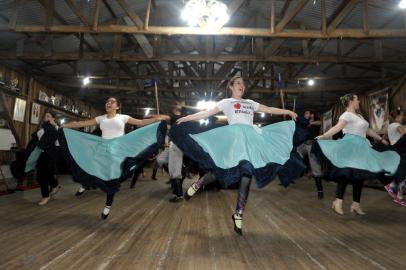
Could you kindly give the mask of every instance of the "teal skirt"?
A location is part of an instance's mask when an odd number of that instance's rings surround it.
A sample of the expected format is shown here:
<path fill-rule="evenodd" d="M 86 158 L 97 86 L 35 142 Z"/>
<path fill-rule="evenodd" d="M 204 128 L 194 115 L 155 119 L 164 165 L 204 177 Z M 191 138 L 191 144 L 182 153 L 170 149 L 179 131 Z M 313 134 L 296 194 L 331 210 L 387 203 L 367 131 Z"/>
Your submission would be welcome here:
<path fill-rule="evenodd" d="M 336 140 L 317 140 L 314 145 L 313 150 L 321 160 L 327 163 L 325 174 L 327 179 L 334 180 L 342 177 L 346 177 L 355 180 L 361 180 L 378 177 L 385 175 L 389 176 L 395 174 L 399 168 L 400 160 L 400 156 L 394 151 L 384 151 L 380 152 L 373 149 L 366 138 L 359 136 L 350 134 L 346 134 L 342 139 Z"/>
<path fill-rule="evenodd" d="M 106 139 L 93 135 L 84 133 L 69 129 L 64 129 L 60 130 L 59 141 L 71 166 L 73 178 L 76 181 L 87 187 L 100 188 L 107 193 L 114 193 L 118 191 L 119 183 L 129 177 L 138 166 L 143 164 L 151 154 L 158 150 L 159 146 L 163 143 L 166 132 L 166 122 L 159 122 L 138 129 L 123 136 L 112 139 Z"/>
<path fill-rule="evenodd" d="M 252 126 L 241 124 L 229 125 L 212 129 L 201 133 L 193 134 L 188 134 L 188 126 L 193 124 L 180 125 L 172 127 L 170 134 L 171 138 L 178 147 L 183 151 L 185 155 L 199 163 L 200 167 L 205 170 L 214 172 L 219 182 L 226 187 L 239 181 L 242 176 L 255 176 L 258 187 L 263 187 L 276 177 L 278 172 L 287 164 L 292 160 L 293 136 L 295 129 L 295 123 L 292 121 L 285 121 L 269 125 L 257 130 Z M 292 175 L 294 175 L 294 169 L 301 172 L 295 175 L 301 175 L 304 169 L 303 163 L 298 160 L 299 166 L 292 166 Z"/>

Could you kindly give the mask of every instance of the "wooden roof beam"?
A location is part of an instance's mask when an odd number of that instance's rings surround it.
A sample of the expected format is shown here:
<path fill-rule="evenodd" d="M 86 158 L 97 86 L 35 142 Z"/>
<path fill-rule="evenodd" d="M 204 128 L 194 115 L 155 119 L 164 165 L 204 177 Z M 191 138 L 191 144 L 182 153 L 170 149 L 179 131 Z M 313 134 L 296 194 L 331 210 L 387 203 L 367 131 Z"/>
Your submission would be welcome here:
<path fill-rule="evenodd" d="M 350 38 L 358 39 L 371 38 L 406 38 L 406 31 L 403 29 L 371 29 L 367 35 L 363 29 L 346 29 L 342 28 L 333 30 L 325 33 L 319 30 L 311 30 L 289 29 L 284 31 L 272 33 L 269 28 L 251 28 L 225 27 L 217 31 L 207 30 L 196 27 L 183 27 L 161 26 L 151 26 L 147 29 L 140 29 L 136 26 L 132 25 L 99 25 L 96 31 L 89 27 L 77 25 L 53 25 L 48 31 L 44 26 L 34 25 L 18 25 L 12 29 L 7 25 L 0 25 L 0 31 L 5 32 L 28 33 L 85 33 L 98 34 L 117 33 L 159 35 L 189 35 L 194 36 L 198 35 L 203 36 L 211 35 L 216 36 L 237 36 L 281 38 L 312 39 Z"/>
<path fill-rule="evenodd" d="M 80 20 L 84 25 L 85 27 L 89 27 L 89 23 L 87 18 L 84 16 L 80 10 L 72 0 L 65 0 L 66 3 L 75 14 Z"/>
<path fill-rule="evenodd" d="M 102 0 L 96 0 L 94 13 L 93 16 L 93 20 L 92 29 L 96 31 L 97 31 L 98 24 L 100 11 L 101 1 Z"/>
<path fill-rule="evenodd" d="M 130 8 L 125 0 L 118 0 L 118 2 L 124 11 L 127 13 L 128 17 L 124 17 L 123 19 L 126 24 L 130 26 L 133 22 L 138 29 L 142 29 L 146 30 L 149 28 L 145 28 L 143 22 L 139 16 Z M 153 48 L 149 41 L 148 40 L 145 35 L 133 35 L 133 36 L 141 47 L 144 52 L 149 58 L 153 56 Z"/>
<path fill-rule="evenodd" d="M 406 57 L 397 56 L 395 57 L 386 57 L 383 59 L 376 59 L 373 57 L 342 57 L 340 58 L 335 55 L 324 55 L 313 58 L 309 58 L 302 56 L 280 56 L 278 55 L 259 58 L 251 54 L 236 54 L 209 56 L 202 55 L 182 54 L 178 54 L 162 55 L 158 57 L 148 58 L 142 55 L 135 55 L 122 53 L 115 59 L 112 58 L 111 53 L 101 53 L 83 52 L 83 56 L 81 58 L 78 52 L 56 53 L 50 56 L 45 53 L 29 52 L 24 52 L 22 56 L 18 56 L 9 51 L 0 51 L 0 59 L 5 60 L 33 60 L 76 61 L 80 60 L 97 61 L 109 61 L 113 60 L 127 62 L 169 61 L 183 61 L 222 62 L 244 62 L 248 61 L 259 62 L 301 63 L 404 63 Z"/>
<path fill-rule="evenodd" d="M 284 15 L 280 22 L 276 25 L 276 32 L 279 32 L 283 30 L 293 19 L 304 7 L 308 2 L 310 0 L 301 0 L 299 4 L 298 4 L 292 9 Z"/>
<path fill-rule="evenodd" d="M 330 32 L 335 29 L 337 28 L 337 27 L 353 9 L 358 2 L 358 0 L 345 0 L 341 6 L 337 9 L 338 12 L 332 16 L 331 21 L 328 26 L 327 31 Z"/>

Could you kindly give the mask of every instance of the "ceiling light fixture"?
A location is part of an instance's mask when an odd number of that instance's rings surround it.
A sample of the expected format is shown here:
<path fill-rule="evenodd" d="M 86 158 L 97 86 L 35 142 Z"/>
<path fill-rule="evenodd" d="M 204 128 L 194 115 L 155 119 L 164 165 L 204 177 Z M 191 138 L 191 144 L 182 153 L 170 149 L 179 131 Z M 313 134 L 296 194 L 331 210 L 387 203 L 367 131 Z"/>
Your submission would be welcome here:
<path fill-rule="evenodd" d="M 309 86 L 313 86 L 315 83 L 316 82 L 312 79 L 310 79 L 309 78 L 308 83 Z"/>
<path fill-rule="evenodd" d="M 398 5 L 398 7 L 402 9 L 406 9 L 406 0 L 401 0 Z"/>
<path fill-rule="evenodd" d="M 90 82 L 90 78 L 89 77 L 85 77 L 83 80 L 83 85 L 85 86 L 89 84 Z"/>
<path fill-rule="evenodd" d="M 215 26 L 221 26 L 225 24 L 229 20 L 228 9 L 226 5 L 220 1 L 216 0 L 189 0 L 186 4 L 181 14 L 182 19 L 188 22 L 189 26 L 198 26 L 207 28 L 212 29 L 217 27 Z"/>

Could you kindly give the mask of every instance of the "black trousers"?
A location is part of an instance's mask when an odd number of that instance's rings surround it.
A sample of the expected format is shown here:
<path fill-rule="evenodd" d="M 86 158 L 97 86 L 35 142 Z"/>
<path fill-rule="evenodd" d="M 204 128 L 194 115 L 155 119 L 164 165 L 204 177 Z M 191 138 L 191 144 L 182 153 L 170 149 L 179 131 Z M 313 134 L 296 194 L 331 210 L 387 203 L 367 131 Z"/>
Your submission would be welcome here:
<path fill-rule="evenodd" d="M 116 193 L 111 193 L 113 194 L 107 194 L 106 199 L 106 206 L 110 206 L 110 207 L 112 206 L 115 194 Z"/>
<path fill-rule="evenodd" d="M 55 179 L 56 167 L 55 160 L 52 156 L 45 152 L 42 152 L 38 160 L 37 165 L 37 181 L 39 184 L 41 188 L 41 193 L 43 198 L 49 197 L 49 189 L 57 187 L 59 184 L 56 178 Z"/>

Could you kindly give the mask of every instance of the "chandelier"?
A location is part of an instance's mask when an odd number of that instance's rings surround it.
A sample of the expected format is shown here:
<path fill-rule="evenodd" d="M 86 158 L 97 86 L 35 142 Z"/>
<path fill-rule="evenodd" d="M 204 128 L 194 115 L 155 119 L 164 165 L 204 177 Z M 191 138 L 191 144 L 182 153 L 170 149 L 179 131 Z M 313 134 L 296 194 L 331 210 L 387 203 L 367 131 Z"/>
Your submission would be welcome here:
<path fill-rule="evenodd" d="M 189 26 L 199 26 L 205 28 L 215 28 L 223 25 L 229 20 L 229 16 L 227 13 L 227 6 L 223 3 L 219 1 L 215 0 L 191 0 L 186 3 L 181 15 L 182 19 L 188 22 Z"/>

